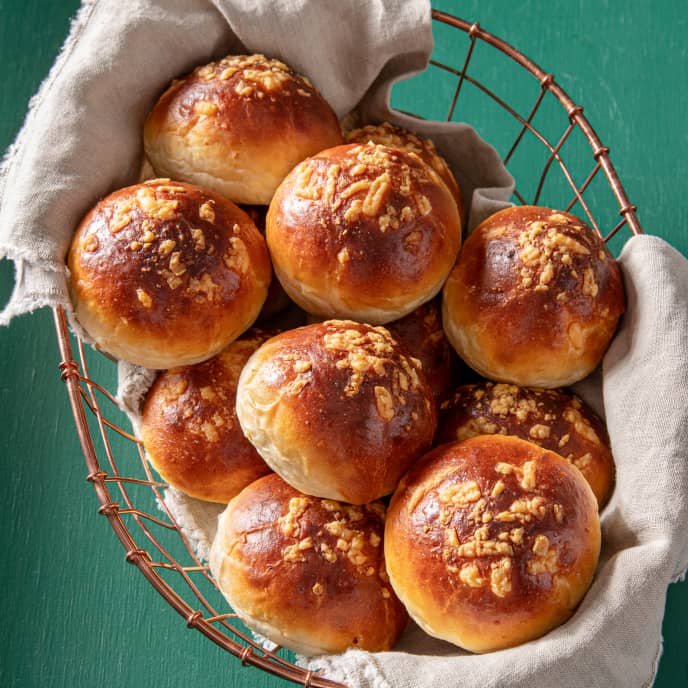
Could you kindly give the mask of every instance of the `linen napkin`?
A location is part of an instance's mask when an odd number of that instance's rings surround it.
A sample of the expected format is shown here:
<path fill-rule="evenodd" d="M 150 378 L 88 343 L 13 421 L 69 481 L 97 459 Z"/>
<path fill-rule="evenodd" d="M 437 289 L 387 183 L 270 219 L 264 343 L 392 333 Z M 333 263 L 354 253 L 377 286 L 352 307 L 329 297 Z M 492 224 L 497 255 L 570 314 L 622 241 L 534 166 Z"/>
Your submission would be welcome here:
<path fill-rule="evenodd" d="M 429 5 L 423 0 L 373 0 L 366 2 L 317 3 L 301 0 L 87 0 L 82 6 L 63 51 L 34 100 L 24 126 L 0 170 L 0 255 L 13 259 L 17 267 L 15 290 L 0 322 L 43 305 L 69 305 L 64 260 L 73 230 L 83 215 L 103 194 L 136 181 L 142 158 L 141 129 L 147 112 L 171 79 L 203 63 L 232 53 L 261 52 L 281 59 L 311 79 L 342 117 L 355 107 L 365 122 L 389 120 L 432 137 L 456 174 L 471 209 L 469 227 L 507 204 L 514 184 L 494 151 L 467 125 L 420 121 L 388 110 L 391 84 L 424 69 L 432 49 Z M 302 662 L 352 686 L 427 688 L 434 686 L 646 686 L 652 681 L 661 645 L 661 622 L 667 585 L 688 567 L 688 538 L 683 528 L 688 512 L 688 264 L 663 241 L 650 237 L 635 237 L 620 255 L 629 303 L 622 327 L 605 359 L 601 376 L 581 387 L 584 398 L 606 414 L 618 471 L 616 492 L 603 515 L 604 550 L 596 580 L 573 619 L 541 639 L 516 648 L 480 656 L 467 654 L 411 627 L 394 652 L 373 654 L 357 651 Z M 213 536 L 219 507 L 192 500 L 169 488 L 166 501 L 203 558 Z M 155 372 L 121 363 L 119 398 L 136 426 L 140 404 Z"/>

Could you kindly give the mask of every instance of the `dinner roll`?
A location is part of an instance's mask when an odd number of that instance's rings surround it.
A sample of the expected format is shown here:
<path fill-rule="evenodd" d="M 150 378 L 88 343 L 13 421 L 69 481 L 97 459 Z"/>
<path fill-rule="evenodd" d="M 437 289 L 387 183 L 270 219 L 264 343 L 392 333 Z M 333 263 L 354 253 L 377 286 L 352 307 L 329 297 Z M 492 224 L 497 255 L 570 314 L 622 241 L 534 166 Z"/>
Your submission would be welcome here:
<path fill-rule="evenodd" d="M 361 145 L 351 144 L 326 150 L 298 164 L 278 188 L 268 210 L 266 236 L 276 274 L 290 297 L 307 312 L 325 318 L 345 318 L 376 324 L 385 323 L 403 317 L 438 293 L 455 260 L 461 242 L 461 223 L 453 197 L 435 171 L 413 153 L 372 144 Z"/>
<path fill-rule="evenodd" d="M 465 209 L 459 185 L 444 158 L 440 156 L 433 142 L 412 132 L 386 122 L 378 125 L 369 125 L 347 132 L 344 137 L 346 143 L 359 143 L 364 144 L 369 142 L 406 150 L 414 153 L 433 168 L 445 183 L 456 201 L 462 223 L 466 221 Z"/>
<path fill-rule="evenodd" d="M 454 385 L 457 373 L 457 356 L 443 332 L 439 299 L 434 299 L 419 307 L 403 318 L 387 324 L 386 327 L 395 339 L 404 346 L 409 353 L 420 361 L 427 380 L 436 400 L 442 399 Z"/>
<path fill-rule="evenodd" d="M 118 190 L 99 202 L 84 218 L 77 229 L 69 251 L 70 287 L 75 314 L 80 324 L 100 348 L 118 358 L 150 368 L 167 368 L 199 362 L 216 354 L 250 326 L 263 305 L 272 273 L 264 240 L 246 214 L 224 197 L 191 185 L 159 179 Z"/>
<path fill-rule="evenodd" d="M 390 650 L 407 623 L 407 613 L 390 588 L 386 572 L 382 540 L 385 512 L 384 506 L 380 501 L 360 507 L 304 495 L 285 483 L 279 476 L 272 474 L 251 484 L 232 500 L 220 517 L 217 534 L 211 547 L 209 565 L 217 585 L 235 612 L 248 627 L 280 645 L 305 655 L 342 652 L 348 648 L 376 651 Z"/>
<path fill-rule="evenodd" d="M 392 492 L 409 465 L 429 448 L 436 428 L 436 412 L 432 394 L 418 361 L 407 354 L 384 328 L 344 321 L 325 321 L 282 333 L 263 344 L 251 357 L 242 372 L 237 393 L 237 415 L 245 434 L 271 468 L 294 487 L 305 493 L 358 504 L 366 503 Z"/>
<path fill-rule="evenodd" d="M 252 329 L 214 357 L 202 363 L 161 372 L 147 394 L 141 421 L 141 435 L 148 458 L 163 479 L 179 490 L 198 499 L 225 504 L 247 485 L 271 471 L 242 432 L 235 413 L 236 390 L 241 370 L 253 352 L 270 337 L 269 333 Z"/>
<path fill-rule="evenodd" d="M 485 382 L 460 386 L 441 404 L 438 428 L 435 440 L 437 444 L 455 441 L 486 434 L 505 434 L 520 437 L 559 454 L 581 471 L 595 494 L 600 508 L 606 504 L 614 484 L 615 470 L 609 439 L 604 424 L 593 410 L 572 393 L 562 390 L 550 390 L 520 387 L 502 383 Z"/>
<path fill-rule="evenodd" d="M 342 142 L 341 130 L 335 113 L 307 78 L 297 74 L 282 62 L 259 55 L 228 57 L 198 68 L 183 79 L 175 80 L 160 98 L 144 123 L 144 149 L 157 174 L 195 183 L 223 194 L 236 203 L 268 204 L 279 183 L 296 164 L 308 156 Z"/>
<path fill-rule="evenodd" d="M 587 376 L 599 363 L 615 331 L 618 319 L 624 310 L 624 296 L 620 270 L 600 237 L 579 219 L 570 214 L 535 206 L 518 206 L 499 211 L 480 224 L 468 238 L 443 291 L 443 324 L 449 339 L 460 356 L 480 374 L 493 380 L 546 388 L 566 386 Z"/>
<path fill-rule="evenodd" d="M 385 529 L 385 553 L 391 584 L 413 619 L 429 634 L 474 652 L 486 652 L 509 647 L 537 638 L 569 618 L 591 584 L 600 549 L 600 527 L 595 497 L 580 472 L 558 455 L 516 437 L 488 435 L 438 447 L 413 466 L 391 499 Z"/>

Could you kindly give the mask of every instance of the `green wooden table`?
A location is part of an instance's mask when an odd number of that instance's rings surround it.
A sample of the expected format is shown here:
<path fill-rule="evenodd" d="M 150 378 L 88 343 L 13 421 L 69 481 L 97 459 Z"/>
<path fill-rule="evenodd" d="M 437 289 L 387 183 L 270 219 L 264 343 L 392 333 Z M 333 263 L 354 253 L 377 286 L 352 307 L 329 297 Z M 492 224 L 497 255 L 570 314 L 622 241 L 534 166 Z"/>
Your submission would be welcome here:
<path fill-rule="evenodd" d="M 57 364 L 59 359 L 50 312 L 18 319 L 0 333 L 0 401 L 2 432 L 0 439 L 0 503 L 3 507 L 0 583 L 4 596 L 0 637 L 0 686 L 113 687 L 214 685 L 219 686 L 286 686 L 287 682 L 242 665 L 185 624 L 124 558 L 122 548 L 104 518 L 98 516 L 96 495 L 85 481 L 86 471 Z M 607 0 L 491 2 L 447 0 L 434 5 L 475 22 L 521 49 L 557 78 L 573 99 L 585 105 L 585 112 L 612 153 L 612 157 L 646 231 L 662 236 L 688 255 L 688 209 L 685 202 L 688 154 L 685 114 L 688 110 L 688 10 L 684 2 Z M 55 58 L 78 4 L 76 0 L 0 0 L 0 61 L 4 76 L 0 97 L 0 151 L 10 144 L 21 123 L 29 100 Z M 664 626 L 664 649 L 656 685 L 660 688 L 688 686 L 688 583 L 677 583 L 669 588 Z M 0 264 L 0 300 L 5 301 L 11 291 L 12 267 L 6 262 Z M 396 96 L 401 106 L 429 95 L 422 89 L 405 85 Z"/>

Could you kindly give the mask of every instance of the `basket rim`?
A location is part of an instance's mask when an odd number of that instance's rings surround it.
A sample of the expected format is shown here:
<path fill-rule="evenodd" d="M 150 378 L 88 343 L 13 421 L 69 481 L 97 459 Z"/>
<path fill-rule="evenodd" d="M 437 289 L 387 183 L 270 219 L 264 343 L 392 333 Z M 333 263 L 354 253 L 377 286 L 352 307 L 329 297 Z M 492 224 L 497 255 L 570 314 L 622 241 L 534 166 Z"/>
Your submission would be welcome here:
<path fill-rule="evenodd" d="M 433 9 L 431 13 L 434 20 L 450 25 L 467 33 L 471 40 L 471 44 L 454 100 L 465 76 L 465 70 L 476 39 L 480 39 L 504 53 L 534 76 L 539 82 L 542 88 L 555 96 L 564 109 L 571 123 L 580 127 L 591 147 L 593 157 L 602 168 L 619 205 L 619 214 L 623 219 L 610 233 L 607 238 L 611 238 L 626 223 L 633 235 L 644 233 L 636 212 L 638 207 L 631 203 L 609 155 L 609 148 L 603 145 L 596 131 L 583 112 L 583 107 L 576 104 L 564 89 L 557 83 L 553 74 L 545 71 L 535 62 L 522 52 L 503 40 L 483 29 L 478 22 L 470 22 L 443 11 Z"/>

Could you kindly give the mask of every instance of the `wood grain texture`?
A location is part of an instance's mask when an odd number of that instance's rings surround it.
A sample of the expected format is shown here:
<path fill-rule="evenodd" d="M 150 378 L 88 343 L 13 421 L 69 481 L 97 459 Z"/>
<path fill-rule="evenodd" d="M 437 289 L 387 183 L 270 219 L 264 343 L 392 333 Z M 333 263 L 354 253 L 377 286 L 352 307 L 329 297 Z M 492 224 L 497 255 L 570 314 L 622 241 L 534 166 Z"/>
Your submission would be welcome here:
<path fill-rule="evenodd" d="M 86 472 L 62 382 L 57 371 L 58 355 L 50 312 L 18 319 L 0 333 L 2 433 L 0 437 L 0 500 L 4 507 L 0 581 L 5 592 L 0 649 L 0 686 L 90 687 L 223 685 L 272 688 L 291 684 L 241 664 L 185 624 L 133 567 L 124 563 L 124 552 L 105 519 L 97 515 L 98 501 L 85 479 Z M 628 3 L 618 0 L 544 3 L 538 0 L 503 3 L 449 0 L 435 2 L 436 7 L 465 17 L 514 44 L 553 74 L 575 100 L 585 105 L 586 114 L 607 146 L 646 231 L 662 236 L 688 255 L 688 208 L 684 201 L 688 161 L 688 139 L 683 117 L 688 108 L 686 33 L 688 29 L 688 12 L 682 3 L 669 1 Z M 78 3 L 74 0 L 0 0 L 0 59 L 6 79 L 0 92 L 0 151 L 10 143 L 21 125 L 29 99 L 53 62 Z M 657 688 L 687 685 L 688 584 L 680 582 L 669 589 L 664 629 L 664 650 L 656 684 Z M 426 87 L 410 82 L 395 89 L 394 104 L 409 109 L 422 100 L 423 108 L 445 117 L 447 84 L 439 76 Z M 11 290 L 12 267 L 5 261 L 0 264 L 0 301 L 5 302 Z M 501 77 L 488 53 L 475 58 L 481 73 Z M 445 57 L 454 44 L 438 31 L 438 48 Z"/>

